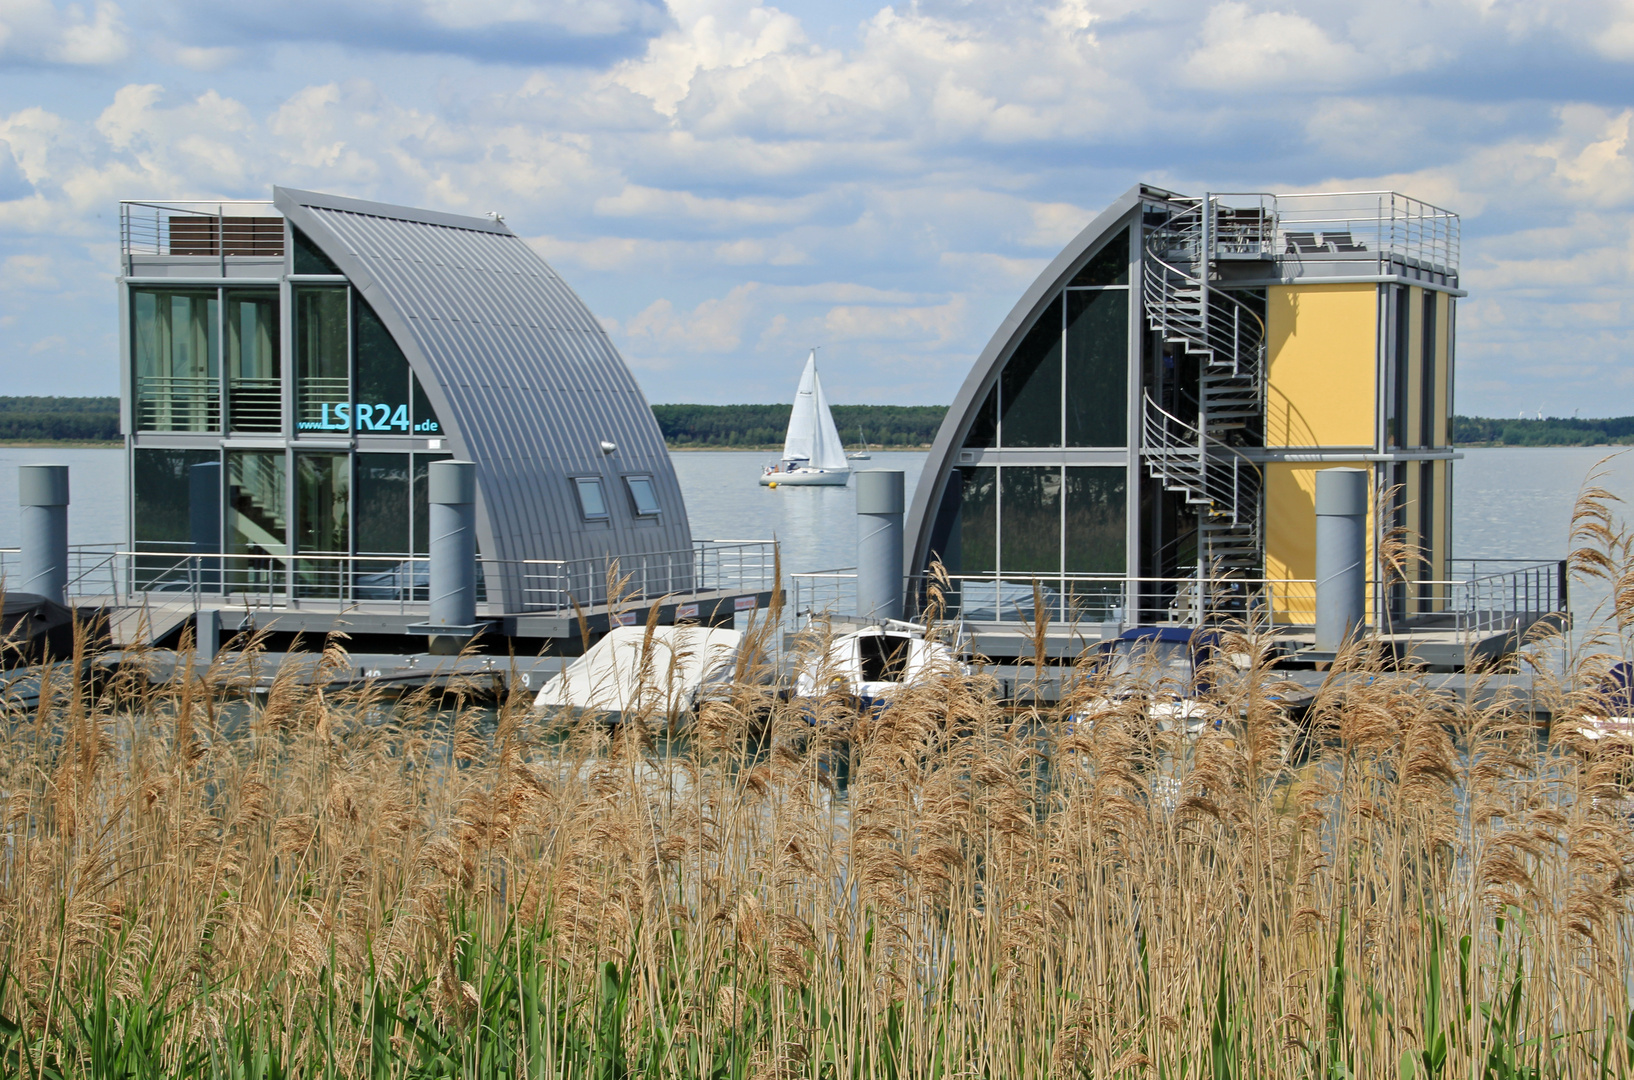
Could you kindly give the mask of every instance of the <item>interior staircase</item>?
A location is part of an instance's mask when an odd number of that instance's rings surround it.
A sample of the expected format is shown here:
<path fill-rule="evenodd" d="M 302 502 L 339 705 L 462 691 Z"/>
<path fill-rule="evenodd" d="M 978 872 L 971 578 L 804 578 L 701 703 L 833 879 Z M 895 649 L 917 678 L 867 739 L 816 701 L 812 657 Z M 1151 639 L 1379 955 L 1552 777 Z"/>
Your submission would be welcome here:
<path fill-rule="evenodd" d="M 1264 325 L 1258 314 L 1226 291 L 1209 287 L 1208 205 L 1203 199 L 1171 199 L 1166 220 L 1146 227 L 1142 295 L 1148 323 L 1165 340 L 1200 358 L 1199 419 L 1194 424 L 1170 414 L 1147 394 L 1143 406 L 1142 455 L 1150 474 L 1198 510 L 1200 559 L 1210 573 L 1241 571 L 1257 573 L 1263 568 L 1260 470 L 1229 443 L 1233 433 L 1263 416 Z"/>

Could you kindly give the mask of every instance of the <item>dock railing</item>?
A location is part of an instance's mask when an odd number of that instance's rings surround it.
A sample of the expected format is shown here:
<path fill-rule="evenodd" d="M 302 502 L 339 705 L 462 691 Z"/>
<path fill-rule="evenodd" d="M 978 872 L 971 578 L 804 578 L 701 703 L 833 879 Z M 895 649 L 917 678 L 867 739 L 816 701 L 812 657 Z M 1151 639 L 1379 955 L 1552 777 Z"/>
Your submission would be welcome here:
<path fill-rule="evenodd" d="M 918 574 L 906 580 L 909 609 L 924 611 L 933 585 L 941 590 L 945 614 L 972 623 L 1034 623 L 1041 613 L 1054 623 L 1116 622 L 1126 626 L 1169 623 L 1193 626 L 1240 620 L 1284 627 L 1308 627 L 1314 623 L 1316 584 L 1313 579 L 1277 579 L 1236 576 L 1155 578 L 1116 575 L 1007 573 L 1003 574 L 952 574 L 940 583 Z M 1374 623 L 1387 630 L 1446 629 L 1469 634 L 1522 633 L 1541 620 L 1570 613 L 1564 561 L 1452 559 L 1456 577 L 1366 586 Z M 856 569 L 837 568 L 790 575 L 790 612 L 802 619 L 824 614 L 847 615 L 855 611 Z"/>
<path fill-rule="evenodd" d="M 182 549 L 128 550 L 114 543 L 70 547 L 67 595 L 76 602 L 118 606 L 137 604 L 146 598 L 260 608 L 348 609 L 366 604 L 371 610 L 411 613 L 429 602 L 429 556 L 254 553 L 197 553 Z M 636 602 L 720 592 L 765 592 L 776 588 L 777 542 L 769 540 L 697 540 L 692 548 L 571 560 L 502 560 L 479 557 L 478 600 L 491 613 L 566 613 L 607 604 L 610 581 L 623 601 Z M 10 577 L 17 569 L 17 549 L 0 549 L 0 580 Z"/>

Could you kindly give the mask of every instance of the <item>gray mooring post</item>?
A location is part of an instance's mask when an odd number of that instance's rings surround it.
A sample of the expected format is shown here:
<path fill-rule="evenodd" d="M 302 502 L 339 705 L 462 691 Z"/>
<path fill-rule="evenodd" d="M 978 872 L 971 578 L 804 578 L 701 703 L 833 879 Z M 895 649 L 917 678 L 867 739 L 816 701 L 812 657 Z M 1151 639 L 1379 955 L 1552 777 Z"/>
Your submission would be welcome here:
<path fill-rule="evenodd" d="M 19 539 L 20 545 L 19 578 L 8 586 L 12 591 L 43 596 L 57 603 L 64 603 L 68 576 L 68 534 L 69 470 L 67 465 L 19 465 Z"/>
<path fill-rule="evenodd" d="M 901 619 L 903 612 L 904 589 L 903 566 L 903 516 L 905 501 L 905 477 L 901 470 L 865 470 L 857 473 L 856 509 L 858 517 L 857 580 L 857 615 L 866 620 Z"/>
<path fill-rule="evenodd" d="M 1315 496 L 1316 544 L 1315 648 L 1320 652 L 1336 652 L 1365 624 L 1366 546 L 1366 524 L 1368 497 L 1368 471 L 1351 468 L 1333 468 L 1317 471 Z"/>
<path fill-rule="evenodd" d="M 476 618 L 475 464 L 469 461 L 447 460 L 430 464 L 428 482 L 429 520 L 429 622 L 433 635 L 429 644 L 431 653 L 454 654 L 471 638 Z M 448 628 L 448 633 L 438 633 L 439 628 Z"/>

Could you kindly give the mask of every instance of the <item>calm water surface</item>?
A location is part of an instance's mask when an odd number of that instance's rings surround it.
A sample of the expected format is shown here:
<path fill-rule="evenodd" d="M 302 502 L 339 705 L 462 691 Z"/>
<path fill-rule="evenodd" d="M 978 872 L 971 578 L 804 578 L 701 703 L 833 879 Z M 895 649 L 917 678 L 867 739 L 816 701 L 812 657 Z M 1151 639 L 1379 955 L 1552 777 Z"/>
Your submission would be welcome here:
<path fill-rule="evenodd" d="M 707 539 L 780 539 L 786 570 L 809 571 L 853 565 L 856 539 L 855 487 L 765 489 L 756 482 L 763 464 L 776 456 L 774 452 L 685 451 L 672 454 L 695 536 Z M 1559 559 L 1566 555 L 1570 511 L 1580 485 L 1598 461 L 1615 452 L 1605 448 L 1470 449 L 1454 467 L 1454 553 L 1461 557 Z M 0 447 L 0 546 L 16 545 L 17 465 L 55 462 L 71 466 L 70 541 L 76 544 L 121 540 L 125 527 L 123 453 L 116 450 Z M 904 470 L 910 500 L 926 455 L 922 452 L 879 452 L 859 466 Z M 1634 453 L 1623 453 L 1609 460 L 1603 485 L 1634 507 Z"/>

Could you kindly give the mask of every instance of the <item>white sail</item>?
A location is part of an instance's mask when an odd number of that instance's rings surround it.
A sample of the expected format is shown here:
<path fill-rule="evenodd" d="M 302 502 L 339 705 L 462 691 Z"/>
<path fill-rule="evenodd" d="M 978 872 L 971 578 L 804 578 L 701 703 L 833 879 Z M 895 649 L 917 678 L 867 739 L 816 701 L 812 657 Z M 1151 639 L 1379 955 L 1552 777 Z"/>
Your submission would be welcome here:
<path fill-rule="evenodd" d="M 813 365 L 812 372 L 816 434 L 810 464 L 813 468 L 841 470 L 849 468 L 846 454 L 818 376 Z"/>
<path fill-rule="evenodd" d="M 815 350 L 812 350 L 800 380 L 786 435 L 783 460 L 807 463 L 812 459 L 817 441 L 817 380 L 815 362 Z"/>

